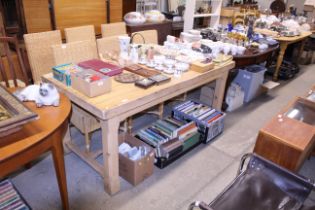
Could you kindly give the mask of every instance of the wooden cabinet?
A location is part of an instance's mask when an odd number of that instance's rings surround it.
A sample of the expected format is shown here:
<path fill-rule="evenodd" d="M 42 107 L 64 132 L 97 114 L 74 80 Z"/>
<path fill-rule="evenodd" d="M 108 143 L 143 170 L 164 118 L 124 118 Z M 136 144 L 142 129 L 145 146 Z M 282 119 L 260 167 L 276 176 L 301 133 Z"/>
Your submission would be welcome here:
<path fill-rule="evenodd" d="M 1 0 L 0 3 L 0 11 L 2 15 L 3 23 L 5 31 L 7 35 L 17 35 L 20 37 L 26 32 L 24 18 L 22 6 L 22 0 Z"/>
<path fill-rule="evenodd" d="M 92 0 L 94 1 L 78 0 L 75 1 L 71 0 L 55 0 L 53 4 L 55 21 L 56 28 L 62 30 L 65 28 L 86 25 L 94 25 L 96 34 L 101 34 L 101 24 L 107 23 L 107 0 Z M 111 0 L 109 5 L 109 9 L 110 13 L 109 18 L 111 23 L 114 22 L 118 22 L 122 21 L 122 0 Z"/>
<path fill-rule="evenodd" d="M 118 22 L 122 21 L 123 13 L 122 9 L 123 7 L 123 0 L 95 0 L 91 1 L 81 0 L 0 0 L 0 11 L 2 14 L 4 25 L 7 34 L 18 34 L 21 38 L 24 33 L 32 33 L 52 30 L 55 29 L 59 29 L 63 30 L 64 28 L 85 25 L 94 25 L 97 34 L 101 34 L 100 25 L 106 23 L 107 23 L 107 2 L 109 2 L 109 9 L 110 13 L 109 18 L 110 22 Z"/>
<path fill-rule="evenodd" d="M 288 111 L 292 109 L 296 104 L 300 102 L 305 103 L 315 112 L 315 104 L 302 98 L 297 98 L 285 108 L 276 116 L 272 118 L 272 120 L 265 125 L 260 131 L 255 145 L 254 152 L 286 168 L 293 171 L 298 171 L 304 162 L 306 158 L 310 155 L 314 148 L 315 144 L 315 126 L 311 124 L 299 121 L 300 120 L 292 119 L 285 115 Z"/>
<path fill-rule="evenodd" d="M 27 33 L 31 33 L 47 31 L 52 30 L 52 23 L 49 8 L 49 1 L 47 0 L 23 0 L 23 4 L 25 21 L 26 25 Z"/>

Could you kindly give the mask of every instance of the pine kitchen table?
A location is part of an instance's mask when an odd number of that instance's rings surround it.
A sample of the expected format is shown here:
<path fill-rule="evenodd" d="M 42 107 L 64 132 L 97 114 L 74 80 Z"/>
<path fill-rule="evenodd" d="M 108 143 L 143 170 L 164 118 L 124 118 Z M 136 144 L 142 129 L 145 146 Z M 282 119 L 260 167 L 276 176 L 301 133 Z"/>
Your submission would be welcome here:
<path fill-rule="evenodd" d="M 52 83 L 74 103 L 98 118 L 100 122 L 102 138 L 102 151 L 104 162 L 105 163 L 101 164 L 95 160 L 96 155 L 84 151 L 80 151 L 67 139 L 66 145 L 74 152 L 78 155 L 100 174 L 104 178 L 105 190 L 112 195 L 116 193 L 120 190 L 119 170 L 118 139 L 118 134 L 119 124 L 127 118 L 147 109 L 201 86 L 216 80 L 215 93 L 213 108 L 221 109 L 227 77 L 230 69 L 234 68 L 235 64 L 232 60 L 223 64 L 217 66 L 208 72 L 202 73 L 191 71 L 186 72 L 178 79 L 172 78 L 170 82 L 164 84 L 153 86 L 147 89 L 143 89 L 131 84 L 119 83 L 112 78 L 112 88 L 111 92 L 94 98 L 90 98 L 57 80 L 53 78 L 52 72 L 43 76 L 43 81 Z"/>

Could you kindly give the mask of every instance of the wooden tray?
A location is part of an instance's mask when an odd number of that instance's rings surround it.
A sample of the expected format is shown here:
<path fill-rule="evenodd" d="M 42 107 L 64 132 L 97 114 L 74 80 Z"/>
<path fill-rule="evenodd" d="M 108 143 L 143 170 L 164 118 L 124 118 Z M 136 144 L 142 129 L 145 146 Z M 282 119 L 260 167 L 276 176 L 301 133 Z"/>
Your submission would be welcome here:
<path fill-rule="evenodd" d="M 33 112 L 25 106 L 25 105 L 9 92 L 2 86 L 0 84 L 0 116 L 2 116 L 0 122 L 0 137 L 2 137 L 10 134 L 19 130 L 22 126 L 24 124 L 37 118 L 38 116 L 37 114 Z"/>
<path fill-rule="evenodd" d="M 136 64 L 133 65 L 125 67 L 125 71 L 126 70 L 130 72 L 134 73 L 147 78 L 153 76 L 160 74 L 160 72 L 150 69 L 146 68 Z"/>

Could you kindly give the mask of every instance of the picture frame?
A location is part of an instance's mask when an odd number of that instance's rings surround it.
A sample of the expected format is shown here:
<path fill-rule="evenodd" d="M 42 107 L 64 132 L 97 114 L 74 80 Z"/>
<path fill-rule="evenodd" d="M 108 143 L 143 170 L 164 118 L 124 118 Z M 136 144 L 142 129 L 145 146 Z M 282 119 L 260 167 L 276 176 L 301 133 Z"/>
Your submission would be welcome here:
<path fill-rule="evenodd" d="M 2 137 L 8 135 L 17 131 L 22 128 L 22 125 L 36 119 L 38 119 L 38 115 L 32 111 L 27 107 L 16 97 L 11 93 L 4 87 L 0 84 L 0 118 L 2 115 L 2 119 L 0 121 L 0 137 Z"/>

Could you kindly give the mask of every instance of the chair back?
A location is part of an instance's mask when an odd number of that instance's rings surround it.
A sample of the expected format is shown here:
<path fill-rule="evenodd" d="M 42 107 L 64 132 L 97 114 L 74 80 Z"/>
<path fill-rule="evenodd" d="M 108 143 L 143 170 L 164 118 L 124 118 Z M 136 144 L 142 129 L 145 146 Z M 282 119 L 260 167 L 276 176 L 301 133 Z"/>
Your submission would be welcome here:
<path fill-rule="evenodd" d="M 119 35 L 127 34 L 126 27 L 126 26 L 125 22 L 116 22 L 118 23 L 102 24 L 101 27 L 102 37 L 109 37 Z"/>
<path fill-rule="evenodd" d="M 3 19 L 1 11 L 0 12 L 0 36 L 6 36 L 5 31 Z M 3 56 L 4 54 L 4 48 L 2 44 L 0 44 L 0 56 Z"/>
<path fill-rule="evenodd" d="M 52 67 L 54 66 L 54 59 L 52 50 L 51 46 L 53 45 L 62 44 L 61 34 L 59 30 L 54 31 L 42 32 L 39 33 L 25 34 L 24 39 L 28 57 L 31 68 L 34 83 L 41 82 L 41 76 L 50 72 Z"/>
<path fill-rule="evenodd" d="M 245 24 L 244 20 L 245 16 L 245 13 L 240 12 L 236 12 L 234 13 L 233 22 L 234 27 L 236 24 L 243 24 L 243 25 Z"/>
<path fill-rule="evenodd" d="M 158 44 L 158 35 L 157 30 L 145 30 L 143 31 L 139 31 L 134 33 L 133 32 L 131 36 L 132 38 L 132 43 L 143 44 L 144 40 L 146 44 Z M 137 34 L 139 35 L 136 35 Z"/>
<path fill-rule="evenodd" d="M 96 43 L 95 41 L 87 40 L 84 41 L 72 42 L 71 43 L 55 45 L 53 46 L 52 47 L 54 62 L 54 66 L 63 64 L 68 63 L 76 63 L 92 59 L 97 59 L 98 57 Z"/>
<path fill-rule="evenodd" d="M 120 36 L 109 36 L 111 37 L 106 37 L 98 39 L 97 40 L 97 46 L 98 52 L 101 58 L 109 58 L 116 57 L 119 55 L 120 51 L 120 45 L 118 37 Z M 127 36 L 129 35 L 125 34 L 121 36 Z"/>
<path fill-rule="evenodd" d="M 0 37 L 0 43 L 2 47 L 2 52 L 3 56 L 1 57 L 0 58 L 0 69 L 1 81 L 3 81 L 8 88 L 12 86 L 11 80 L 13 82 L 13 86 L 15 87 L 21 86 L 19 85 L 18 81 L 23 81 L 24 85 L 28 85 L 29 83 L 27 75 L 27 71 L 25 63 L 22 56 L 21 50 L 18 43 L 18 39 L 15 37 Z M 11 50 L 9 44 L 14 47 L 15 52 Z"/>
<path fill-rule="evenodd" d="M 87 25 L 85 26 L 73 27 L 64 29 L 65 33 L 66 41 L 67 43 L 80 41 L 89 40 L 95 41 L 96 37 L 95 34 L 95 30 L 94 25 Z"/>

